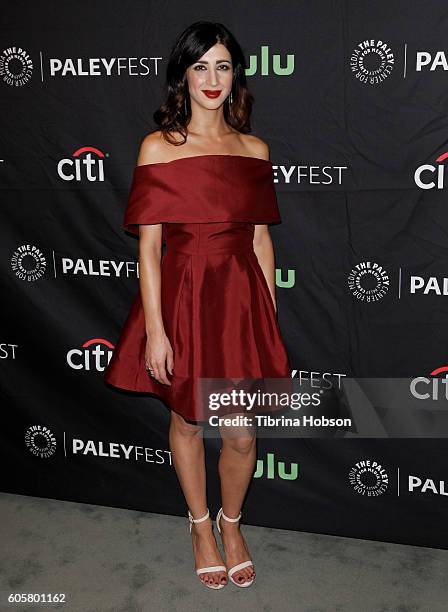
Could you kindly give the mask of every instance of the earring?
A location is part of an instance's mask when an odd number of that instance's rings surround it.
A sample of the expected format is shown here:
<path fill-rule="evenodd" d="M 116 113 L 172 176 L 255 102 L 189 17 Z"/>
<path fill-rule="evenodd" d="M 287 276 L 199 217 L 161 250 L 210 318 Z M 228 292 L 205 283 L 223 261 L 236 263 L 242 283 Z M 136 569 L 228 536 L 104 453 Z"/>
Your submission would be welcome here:
<path fill-rule="evenodd" d="M 229 97 L 229 105 L 231 105 L 233 101 L 232 95 L 232 91 L 231 90 Z"/>
<path fill-rule="evenodd" d="M 185 115 L 187 115 L 187 101 L 185 96 L 184 103 Z"/>

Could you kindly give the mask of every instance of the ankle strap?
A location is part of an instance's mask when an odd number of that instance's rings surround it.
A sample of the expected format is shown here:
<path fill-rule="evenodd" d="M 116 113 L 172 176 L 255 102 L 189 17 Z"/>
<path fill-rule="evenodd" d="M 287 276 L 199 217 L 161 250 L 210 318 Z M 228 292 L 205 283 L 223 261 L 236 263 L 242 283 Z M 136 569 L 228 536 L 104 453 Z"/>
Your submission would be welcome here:
<path fill-rule="evenodd" d="M 194 519 L 193 516 L 189 510 L 188 509 L 188 514 L 189 520 L 191 524 L 195 523 L 199 523 L 204 521 L 208 519 L 209 517 L 209 510 L 207 507 L 207 512 L 204 516 L 197 519 Z"/>
<path fill-rule="evenodd" d="M 242 514 L 241 510 L 239 514 L 236 518 L 231 518 L 225 515 L 222 508 L 221 508 L 219 512 L 220 516 L 221 516 L 226 520 L 230 522 L 238 522 L 240 519 L 242 515 Z"/>

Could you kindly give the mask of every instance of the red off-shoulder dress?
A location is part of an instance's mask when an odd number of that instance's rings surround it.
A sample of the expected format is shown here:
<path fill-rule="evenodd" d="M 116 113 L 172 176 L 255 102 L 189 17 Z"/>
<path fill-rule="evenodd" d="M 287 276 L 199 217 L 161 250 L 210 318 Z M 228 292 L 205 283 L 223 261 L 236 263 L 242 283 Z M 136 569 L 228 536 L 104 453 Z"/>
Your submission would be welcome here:
<path fill-rule="evenodd" d="M 173 350 L 174 358 L 173 375 L 166 374 L 172 386 L 164 385 L 151 377 L 145 366 L 146 331 L 140 289 L 135 297 L 104 376 L 106 382 L 118 388 L 156 394 L 165 404 L 188 420 L 199 422 L 208 419 L 197 400 L 197 379 L 234 379 L 291 378 L 291 370 L 268 285 L 253 248 L 254 224 L 281 224 L 273 181 L 272 162 L 240 155 L 209 154 L 177 159 L 170 162 L 141 165 L 135 167 L 123 225 L 124 229 L 138 235 L 138 224 L 163 224 L 162 239 L 166 246 L 161 263 L 161 303 L 164 328 Z"/>

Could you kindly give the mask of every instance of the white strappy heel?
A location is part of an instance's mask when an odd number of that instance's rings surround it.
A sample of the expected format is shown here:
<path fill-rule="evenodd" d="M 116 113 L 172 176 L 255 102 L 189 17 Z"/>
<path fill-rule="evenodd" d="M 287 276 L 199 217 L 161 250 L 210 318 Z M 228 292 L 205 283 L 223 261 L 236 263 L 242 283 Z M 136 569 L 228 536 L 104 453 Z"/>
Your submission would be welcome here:
<path fill-rule="evenodd" d="M 223 571 L 226 572 L 226 567 L 222 565 L 213 566 L 196 569 L 195 572 L 198 576 L 203 573 Z M 199 523 L 204 521 L 209 518 L 209 510 L 207 507 L 207 512 L 204 516 L 197 519 L 194 519 L 192 515 L 188 509 L 188 515 L 190 523 L 190 533 L 191 535 L 192 527 L 193 523 Z M 216 589 L 220 589 L 227 585 L 222 583 L 217 585 L 209 584 L 202 580 L 200 581 L 209 588 Z"/>
<path fill-rule="evenodd" d="M 233 574 L 239 570 L 251 566 L 253 567 L 253 563 L 251 559 L 238 564 L 234 566 L 228 570 L 228 577 L 236 586 L 241 587 L 248 587 L 254 582 L 254 578 L 243 583 L 239 583 L 233 579 Z M 216 521 L 217 527 L 220 534 L 221 532 L 219 522 L 221 517 L 230 522 L 238 522 L 243 514 L 240 512 L 237 518 L 230 518 L 225 515 L 221 506 L 217 514 Z"/>

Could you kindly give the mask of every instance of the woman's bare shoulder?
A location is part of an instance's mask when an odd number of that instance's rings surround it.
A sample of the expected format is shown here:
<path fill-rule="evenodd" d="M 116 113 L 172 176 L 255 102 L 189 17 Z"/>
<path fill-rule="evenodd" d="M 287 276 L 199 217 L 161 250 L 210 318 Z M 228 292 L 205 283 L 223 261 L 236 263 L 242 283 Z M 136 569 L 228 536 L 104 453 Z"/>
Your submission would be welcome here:
<path fill-rule="evenodd" d="M 269 147 L 267 143 L 263 140 L 255 135 L 249 134 L 242 135 L 243 142 L 245 147 L 248 152 L 248 155 L 259 158 L 269 160 Z"/>
<path fill-rule="evenodd" d="M 156 130 L 146 135 L 141 142 L 137 161 L 137 165 L 140 165 L 165 162 L 171 161 L 175 157 L 173 153 L 173 149 L 176 149 L 176 146 L 168 143 L 163 137 L 161 130 Z"/>

